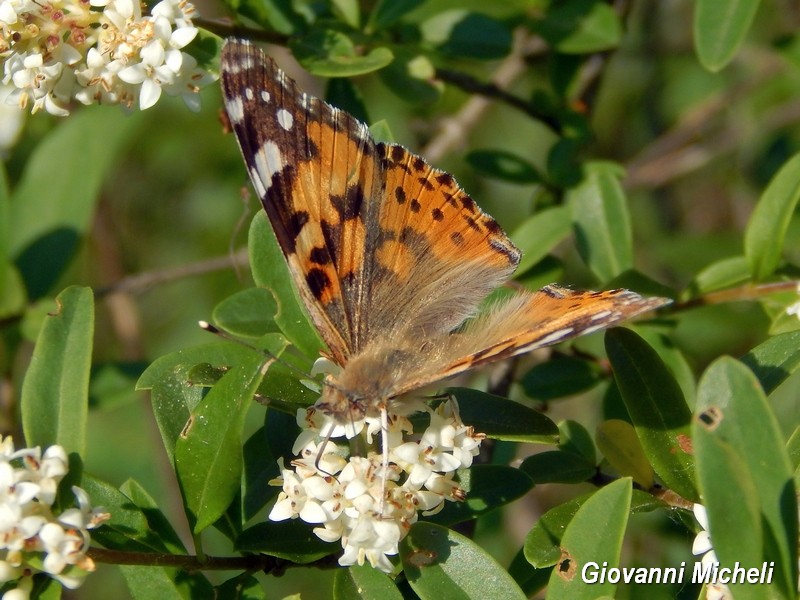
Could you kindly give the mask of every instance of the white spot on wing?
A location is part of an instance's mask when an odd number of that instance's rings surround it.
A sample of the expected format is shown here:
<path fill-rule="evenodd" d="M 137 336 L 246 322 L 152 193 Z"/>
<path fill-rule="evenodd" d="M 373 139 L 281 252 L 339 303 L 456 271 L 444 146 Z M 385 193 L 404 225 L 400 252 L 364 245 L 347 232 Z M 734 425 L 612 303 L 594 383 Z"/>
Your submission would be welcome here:
<path fill-rule="evenodd" d="M 277 111 L 277 118 L 278 122 L 282 128 L 288 131 L 292 129 L 293 123 L 293 117 L 291 113 L 284 108 L 282 108 Z"/>
<path fill-rule="evenodd" d="M 237 124 L 242 122 L 244 118 L 244 110 L 242 97 L 226 98 L 226 108 L 232 123 Z"/>
<path fill-rule="evenodd" d="M 536 343 L 537 347 L 542 346 L 549 344 L 554 343 L 563 339 L 574 331 L 574 327 L 567 327 L 555 331 L 548 335 L 542 338 Z"/>
<path fill-rule="evenodd" d="M 261 93 L 261 98 L 263 102 L 268 103 L 270 101 L 271 97 L 270 93 L 266 90 L 262 90 Z"/>
<path fill-rule="evenodd" d="M 590 320 L 595 321 L 604 319 L 612 315 L 612 311 L 610 310 L 603 310 L 605 311 L 600 311 L 594 314 L 590 317 Z"/>
<path fill-rule="evenodd" d="M 609 323 L 601 323 L 599 324 L 579 329 L 579 335 L 587 335 L 595 332 L 609 326 Z"/>
<path fill-rule="evenodd" d="M 263 145 L 255 155 L 255 173 L 251 168 L 251 178 L 260 197 L 263 197 L 270 186 L 273 175 L 281 170 L 284 165 L 280 151 L 276 143 L 268 140 Z"/>
<path fill-rule="evenodd" d="M 252 89 L 248 87 L 248 88 L 245 89 L 245 97 L 246 97 L 248 101 L 252 101 L 254 97 L 254 94 Z"/>

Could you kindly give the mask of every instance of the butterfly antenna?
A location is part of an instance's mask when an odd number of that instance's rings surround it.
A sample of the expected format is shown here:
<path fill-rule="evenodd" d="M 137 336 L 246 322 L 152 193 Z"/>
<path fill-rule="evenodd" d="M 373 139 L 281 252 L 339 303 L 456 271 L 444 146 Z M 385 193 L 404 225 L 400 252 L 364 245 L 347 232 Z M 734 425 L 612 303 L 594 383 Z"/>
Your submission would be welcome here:
<path fill-rule="evenodd" d="M 231 335 L 206 321 L 202 320 L 197 322 L 201 329 L 218 336 L 227 341 L 232 342 L 249 349 L 260 353 L 269 358 L 270 358 L 286 367 L 300 377 L 307 379 L 312 379 L 310 375 L 292 364 L 282 359 L 270 351 L 257 347 Z"/>
<path fill-rule="evenodd" d="M 389 464 L 389 429 L 387 404 L 383 402 L 380 408 L 382 455 L 381 492 L 381 498 L 379 508 L 380 517 L 383 517 L 386 499 Z"/>

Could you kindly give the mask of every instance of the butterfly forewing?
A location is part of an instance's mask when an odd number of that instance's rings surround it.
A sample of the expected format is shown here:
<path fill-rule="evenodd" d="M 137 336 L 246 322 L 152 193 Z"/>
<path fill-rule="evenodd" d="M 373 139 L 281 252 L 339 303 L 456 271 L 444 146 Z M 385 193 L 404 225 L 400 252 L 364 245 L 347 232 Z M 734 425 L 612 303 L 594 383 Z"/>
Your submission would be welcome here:
<path fill-rule="evenodd" d="M 435 169 L 400 145 L 375 143 L 364 125 L 342 111 L 303 93 L 272 61 L 250 43 L 228 41 L 222 54 L 222 80 L 226 107 L 252 179 L 274 229 L 306 308 L 343 372 L 329 387 L 324 408 L 344 420 L 352 420 L 356 397 L 360 406 L 385 406 L 385 400 L 483 364 L 499 360 L 613 325 L 669 302 L 662 298 L 645 298 L 627 290 L 577 292 L 553 285 L 536 292 L 521 292 L 477 316 L 479 303 L 493 290 L 504 283 L 516 267 L 521 255 L 497 223 L 477 206 L 448 173 Z"/>

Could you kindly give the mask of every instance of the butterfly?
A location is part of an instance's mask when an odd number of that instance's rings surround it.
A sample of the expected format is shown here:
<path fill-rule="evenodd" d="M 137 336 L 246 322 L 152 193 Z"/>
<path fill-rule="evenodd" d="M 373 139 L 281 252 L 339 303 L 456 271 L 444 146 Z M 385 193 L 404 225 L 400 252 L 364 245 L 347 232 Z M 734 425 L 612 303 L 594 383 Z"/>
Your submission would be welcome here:
<path fill-rule="evenodd" d="M 222 51 L 221 78 L 225 106 L 255 189 L 271 224 L 305 308 L 341 372 L 327 376 L 318 408 L 343 423 L 385 411 L 406 394 L 477 367 L 611 326 L 669 303 L 669 299 L 643 297 L 629 290 L 575 291 L 554 284 L 534 292 L 522 291 L 481 310 L 482 301 L 511 277 L 522 255 L 494 219 L 485 213 L 448 173 L 435 168 L 399 144 L 375 142 L 365 125 L 347 113 L 305 93 L 257 47 L 245 41 L 229 40 Z"/>

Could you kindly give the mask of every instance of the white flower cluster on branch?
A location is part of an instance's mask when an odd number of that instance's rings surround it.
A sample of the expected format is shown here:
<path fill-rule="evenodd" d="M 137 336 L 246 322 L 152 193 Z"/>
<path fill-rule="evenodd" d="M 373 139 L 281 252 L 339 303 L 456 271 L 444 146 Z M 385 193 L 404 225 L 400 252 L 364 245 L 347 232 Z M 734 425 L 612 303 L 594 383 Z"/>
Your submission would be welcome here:
<path fill-rule="evenodd" d="M 149 16 L 142 16 L 140 3 L 136 0 L 0 0 L 0 58 L 4 60 L 3 83 L 14 88 L 7 100 L 33 112 L 44 110 L 54 115 L 65 116 L 74 100 L 83 104 L 120 104 L 128 110 L 137 106 L 143 110 L 155 104 L 163 93 L 181 95 L 191 110 L 199 109 L 199 89 L 216 79 L 199 67 L 195 59 L 183 50 L 199 33 L 191 21 L 196 9 L 187 0 L 163 0 L 154 6 Z"/>
<path fill-rule="evenodd" d="M 53 511 L 58 485 L 68 471 L 68 461 L 64 449 L 59 446 L 51 446 L 42 454 L 39 447 L 16 450 L 11 437 L 0 438 L 0 584 L 16 580 L 16 587 L 3 595 L 4 600 L 27 600 L 33 584 L 32 575 L 39 572 L 47 573 L 69 589 L 79 587 L 88 573 L 94 570 L 94 563 L 86 554 L 90 540 L 89 530 L 98 526 L 111 516 L 100 508 L 92 508 L 88 495 L 80 488 L 73 486 L 72 490 L 79 507 L 67 509 L 57 514 Z"/>
<path fill-rule="evenodd" d="M 305 522 L 317 525 L 313 531 L 321 539 L 331 542 L 340 540 L 344 551 L 339 561 L 342 566 L 368 562 L 385 573 L 394 570 L 388 556 L 397 555 L 399 542 L 405 537 L 421 511 L 426 516 L 440 512 L 445 500 L 462 501 L 466 495 L 454 478 L 456 470 L 470 466 L 484 436 L 460 421 L 455 400 L 451 399 L 432 409 L 420 402 L 413 407 L 429 413 L 429 424 L 422 435 L 414 435 L 412 423 L 407 416 L 389 413 L 387 435 L 381 437 L 388 442 L 388 466 L 381 451 L 370 451 L 364 456 L 350 456 L 347 446 L 334 443 L 331 439 L 362 436 L 369 445 L 381 432 L 380 417 L 372 416 L 346 424 L 339 423 L 315 407 L 298 411 L 297 421 L 302 429 L 292 451 L 300 456 L 291 463 L 292 469 L 282 467 L 282 477 L 273 482 L 284 487 L 268 517 L 276 521 L 298 517 Z"/>

